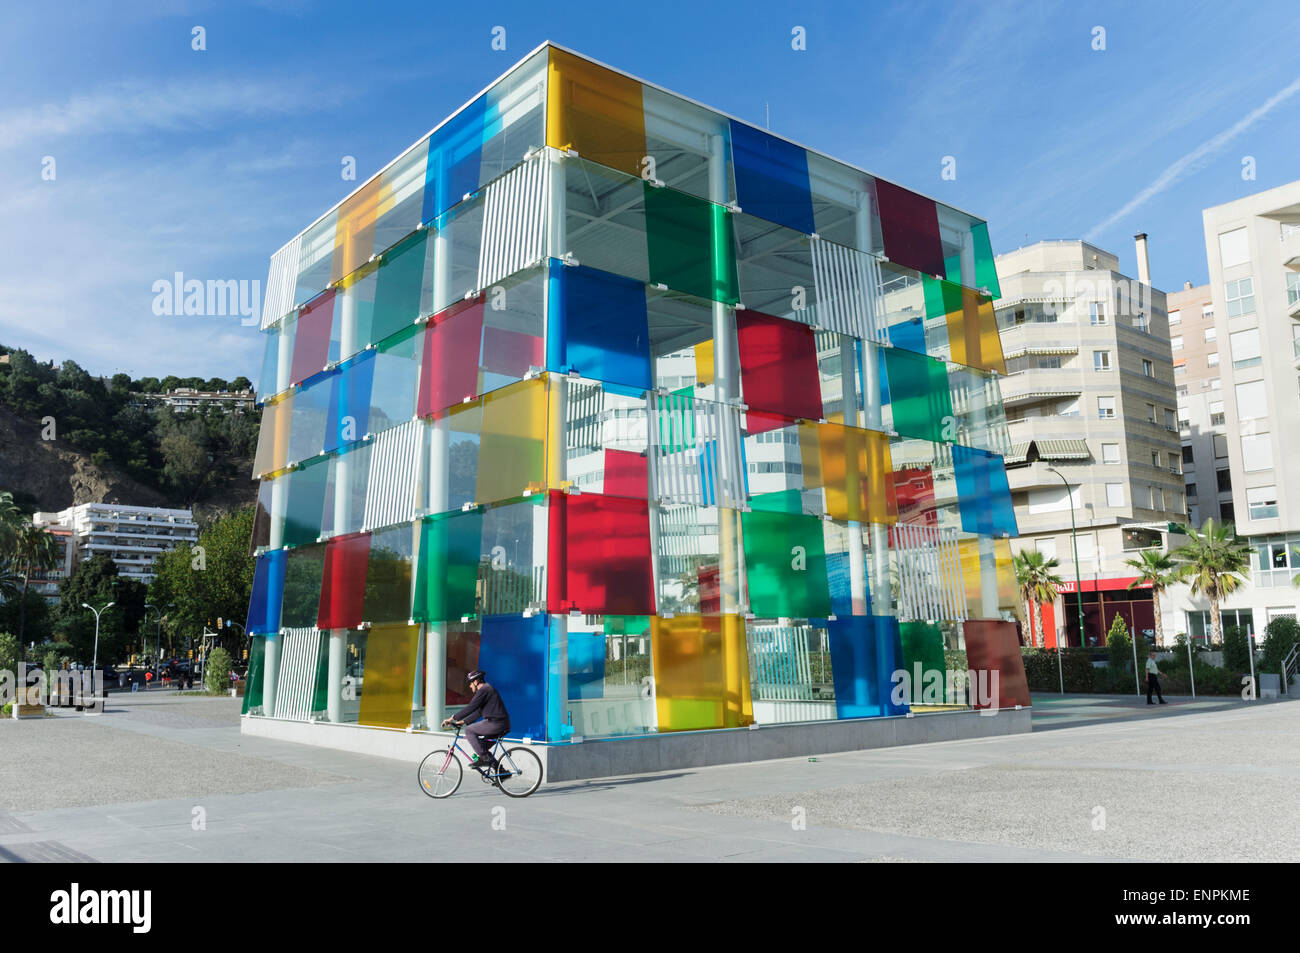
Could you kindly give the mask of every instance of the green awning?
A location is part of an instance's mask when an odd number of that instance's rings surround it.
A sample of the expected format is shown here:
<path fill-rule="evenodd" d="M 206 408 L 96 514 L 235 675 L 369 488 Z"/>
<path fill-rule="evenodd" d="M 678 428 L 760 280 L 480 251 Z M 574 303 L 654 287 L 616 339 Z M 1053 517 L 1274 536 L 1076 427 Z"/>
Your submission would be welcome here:
<path fill-rule="evenodd" d="M 1005 463 L 1024 463 L 1028 461 L 1030 447 L 1036 448 L 1036 459 L 1049 461 L 1088 460 L 1091 455 L 1085 440 L 1079 439 L 1062 439 L 1054 440 L 1041 439 L 1013 443 L 1010 454 L 1005 457 Z"/>

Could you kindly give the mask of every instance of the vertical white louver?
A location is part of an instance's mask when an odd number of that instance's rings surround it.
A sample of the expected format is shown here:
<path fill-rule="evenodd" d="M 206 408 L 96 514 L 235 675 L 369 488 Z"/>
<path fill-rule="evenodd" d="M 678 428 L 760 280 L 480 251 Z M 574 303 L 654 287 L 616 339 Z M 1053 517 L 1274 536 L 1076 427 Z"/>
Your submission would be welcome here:
<path fill-rule="evenodd" d="M 900 523 L 893 528 L 897 558 L 899 589 L 898 614 L 900 621 L 928 620 L 960 620 L 966 618 L 965 594 L 956 531 L 951 528 L 941 529 L 934 527 Z"/>
<path fill-rule="evenodd" d="M 310 717 L 322 637 L 326 635 L 315 627 L 284 629 L 277 637 L 280 641 L 280 658 L 278 670 L 276 692 L 276 717 L 281 718 L 306 721 Z"/>
<path fill-rule="evenodd" d="M 544 150 L 491 183 L 485 189 L 483 221 L 477 287 L 482 290 L 544 257 L 546 253 L 546 217 L 550 164 Z"/>
<path fill-rule="evenodd" d="M 784 701 L 817 700 L 818 696 L 812 692 L 812 677 L 809 644 L 810 627 L 806 626 L 779 626 L 765 625 L 751 627 L 752 674 L 755 699 Z"/>
<path fill-rule="evenodd" d="M 415 503 L 420 451 L 422 447 L 424 420 L 411 420 L 404 424 L 378 434 L 374 440 L 367 480 L 363 527 L 371 529 L 412 521 L 415 517 Z"/>
<path fill-rule="evenodd" d="M 815 237 L 810 241 L 817 303 L 814 313 L 817 326 L 860 339 L 888 344 L 887 326 L 883 313 L 883 298 L 880 292 L 881 277 L 878 263 L 874 256 Z"/>
<path fill-rule="evenodd" d="M 265 330 L 294 308 L 299 261 L 301 236 L 295 238 L 272 256 L 264 293 L 259 330 Z"/>
<path fill-rule="evenodd" d="M 698 401 L 680 394 L 651 394 L 650 399 L 651 416 L 649 439 L 657 493 L 662 501 L 743 509 L 746 504 L 743 453 L 740 425 L 741 411 L 737 406 L 710 401 Z"/>

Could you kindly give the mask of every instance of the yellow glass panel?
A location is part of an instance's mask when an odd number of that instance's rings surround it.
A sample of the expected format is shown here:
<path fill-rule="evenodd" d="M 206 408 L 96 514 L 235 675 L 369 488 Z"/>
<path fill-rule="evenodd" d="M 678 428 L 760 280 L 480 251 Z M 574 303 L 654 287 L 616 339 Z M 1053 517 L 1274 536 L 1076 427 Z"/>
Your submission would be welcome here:
<path fill-rule="evenodd" d="M 753 723 L 753 706 L 750 686 L 744 619 L 737 615 L 713 616 L 686 615 L 668 619 L 652 616 L 652 655 L 659 731 L 744 727 Z"/>
<path fill-rule="evenodd" d="M 374 179 L 345 201 L 338 211 L 330 281 L 335 282 L 348 275 L 368 261 L 374 250 L 374 231 L 379 209 L 382 180 Z"/>
<path fill-rule="evenodd" d="M 967 618 L 979 619 L 984 617 L 983 606 L 981 564 L 978 538 L 959 539 L 959 552 L 965 595 Z"/>
<path fill-rule="evenodd" d="M 484 396 L 482 407 L 481 432 L 476 481 L 475 502 L 486 503 L 519 497 L 526 491 L 541 491 L 551 486 L 547 471 L 559 473 L 559 459 L 548 460 L 548 443 L 558 454 L 563 452 L 563 440 L 548 440 L 549 375 L 513 384 Z M 557 426 L 563 426 L 559 413 L 553 415 Z"/>
<path fill-rule="evenodd" d="M 994 541 L 995 561 L 997 579 L 999 607 L 1013 612 L 1017 611 L 1018 594 L 1010 540 L 998 538 Z"/>
<path fill-rule="evenodd" d="M 711 338 L 694 346 L 694 350 L 697 382 L 703 385 L 712 384 L 714 380 L 714 343 Z"/>
<path fill-rule="evenodd" d="M 411 722 L 414 679 L 416 671 L 419 626 L 399 625 L 373 625 L 366 638 L 365 659 L 360 695 L 359 724 L 396 728 L 406 728 Z"/>
<path fill-rule="evenodd" d="M 898 514 L 888 436 L 882 433 L 831 423 L 822 424 L 803 422 L 798 426 L 805 487 L 825 487 L 826 514 L 836 519 L 885 524 L 897 523 Z"/>
<path fill-rule="evenodd" d="M 255 478 L 276 471 L 286 466 L 293 409 L 293 393 L 289 392 L 274 402 L 268 402 L 264 405 L 253 469 Z"/>
<path fill-rule="evenodd" d="M 565 52 L 552 48 L 549 53 L 546 144 L 556 148 L 573 148 L 585 159 L 639 177 L 642 171 L 642 161 L 647 152 L 642 88 L 639 82 Z"/>
<path fill-rule="evenodd" d="M 992 299 L 984 297 L 977 292 L 962 288 L 961 293 L 963 308 L 946 313 L 951 359 L 957 363 L 1005 374 L 1006 368 L 997 327 Z"/>

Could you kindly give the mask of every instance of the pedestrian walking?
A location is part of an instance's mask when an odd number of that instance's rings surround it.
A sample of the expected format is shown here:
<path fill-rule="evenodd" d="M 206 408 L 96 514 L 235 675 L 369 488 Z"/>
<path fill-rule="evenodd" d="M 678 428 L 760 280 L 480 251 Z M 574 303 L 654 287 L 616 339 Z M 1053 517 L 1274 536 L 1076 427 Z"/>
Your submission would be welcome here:
<path fill-rule="evenodd" d="M 1166 704 L 1161 691 L 1159 680 L 1160 672 L 1155 658 L 1156 652 L 1152 650 L 1146 663 L 1147 683 L 1147 705 L 1152 704 L 1152 692 L 1156 694 L 1159 699 L 1159 704 Z"/>

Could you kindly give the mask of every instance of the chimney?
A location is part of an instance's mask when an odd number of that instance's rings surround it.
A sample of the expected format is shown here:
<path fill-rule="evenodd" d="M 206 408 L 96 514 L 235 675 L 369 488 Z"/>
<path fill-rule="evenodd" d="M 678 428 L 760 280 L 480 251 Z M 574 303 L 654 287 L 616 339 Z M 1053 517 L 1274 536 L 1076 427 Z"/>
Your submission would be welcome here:
<path fill-rule="evenodd" d="M 1138 280 L 1144 284 L 1150 285 L 1149 261 L 1147 247 L 1147 233 L 1140 233 L 1135 236 L 1138 276 Z"/>
<path fill-rule="evenodd" d="M 1189 280 L 1184 283 L 1184 290 L 1191 290 L 1193 287 L 1193 283 Z"/>

